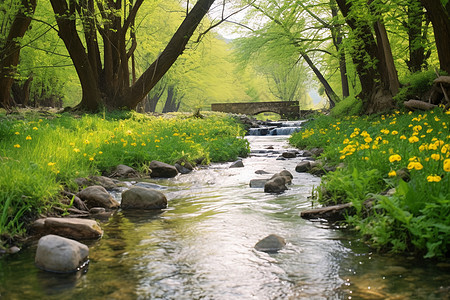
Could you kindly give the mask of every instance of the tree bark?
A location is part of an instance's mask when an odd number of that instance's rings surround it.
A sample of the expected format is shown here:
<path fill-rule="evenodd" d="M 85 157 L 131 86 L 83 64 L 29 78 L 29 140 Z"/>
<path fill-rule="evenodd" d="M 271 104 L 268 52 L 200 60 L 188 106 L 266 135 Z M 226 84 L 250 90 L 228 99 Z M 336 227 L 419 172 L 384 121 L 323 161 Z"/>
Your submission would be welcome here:
<path fill-rule="evenodd" d="M 420 0 L 423 6 L 426 8 L 427 14 L 431 21 L 433 26 L 436 45 L 440 64 L 440 69 L 445 71 L 450 74 L 450 10 L 450 1 L 447 2 L 445 8 L 441 0 Z"/>
<path fill-rule="evenodd" d="M 381 21 L 377 21 L 375 25 L 375 29 L 377 41 L 378 49 L 379 56 L 381 60 L 379 65 L 380 65 L 381 72 L 383 81 L 393 96 L 394 96 L 398 93 L 400 86 L 397 71 L 395 66 L 393 57 L 391 49 L 386 30 L 384 25 Z"/>
<path fill-rule="evenodd" d="M 19 40 L 24 36 L 29 26 L 36 7 L 36 0 L 21 0 L 21 6 L 16 14 L 10 29 L 3 48 L 0 51 L 0 105 L 6 109 L 11 108 L 11 89 L 14 79 L 16 73 L 16 69 L 19 62 L 20 50 L 20 44 Z"/>
<path fill-rule="evenodd" d="M 391 58 L 389 42 L 385 33 L 384 26 L 378 26 L 375 23 L 375 30 L 377 41 L 375 39 L 370 25 L 359 19 L 352 14 L 352 2 L 344 0 L 337 0 L 337 3 L 356 40 L 354 49 L 352 51 L 352 57 L 360 80 L 362 91 L 358 96 L 363 102 L 363 113 L 370 114 L 391 109 L 393 106 L 392 94 L 399 88 L 395 86 L 396 71 Z M 390 81 L 388 77 L 392 77 Z"/>
<path fill-rule="evenodd" d="M 408 38 L 409 46 L 408 44 L 409 52 L 409 60 L 406 60 L 406 63 L 410 72 L 413 73 L 421 71 L 422 69 L 426 69 L 427 63 L 427 59 L 431 53 L 425 53 L 425 44 L 427 40 L 427 29 L 429 25 L 429 18 L 426 18 L 426 22 L 424 26 L 422 25 L 424 18 L 425 14 L 423 6 L 419 0 L 411 0 L 411 1 L 407 8 L 407 20 L 402 24 L 407 30 Z"/>
<path fill-rule="evenodd" d="M 98 78 L 95 71 L 92 67 L 88 56 L 81 40 L 78 35 L 76 26 L 75 3 L 71 0 L 68 6 L 65 0 L 50 0 L 55 14 L 55 18 L 58 25 L 59 30 L 58 34 L 63 41 L 69 53 L 79 78 L 82 89 L 82 97 L 79 108 L 91 111 L 98 111 L 101 106 L 103 106 L 103 101 L 100 94 L 98 83 Z"/>
<path fill-rule="evenodd" d="M 333 40 L 333 44 L 338 52 L 339 58 L 339 66 L 341 81 L 342 94 L 344 98 L 350 95 L 349 87 L 349 83 L 347 75 L 347 66 L 345 54 L 345 49 L 342 45 L 343 40 L 343 36 L 340 24 L 331 26 L 331 32 Z M 337 18 L 338 14 L 338 9 L 336 5 L 336 0 L 330 0 L 331 13 L 333 18 Z"/>

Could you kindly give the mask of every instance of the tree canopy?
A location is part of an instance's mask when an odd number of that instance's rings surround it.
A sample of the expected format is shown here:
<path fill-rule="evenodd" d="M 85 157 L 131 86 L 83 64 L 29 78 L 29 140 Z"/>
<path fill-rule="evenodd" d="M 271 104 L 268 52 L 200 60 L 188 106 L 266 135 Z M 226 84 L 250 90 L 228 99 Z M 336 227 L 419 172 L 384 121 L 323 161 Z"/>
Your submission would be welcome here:
<path fill-rule="evenodd" d="M 120 108 L 135 109 L 139 103 L 147 103 L 148 110 L 162 110 L 193 109 L 210 102 L 271 100 L 275 99 L 308 101 L 307 93 L 317 81 L 332 107 L 346 97 L 356 97 L 362 103 L 364 112 L 371 113 L 390 109 L 396 105 L 394 100 L 401 86 L 399 78 L 428 69 L 438 68 L 449 74 L 450 30 L 450 1 L 394 0 L 314 0 L 310 1 L 258 0 L 239 0 L 216 2 L 212 0 L 199 0 L 195 2 L 126 0 L 105 1 L 95 0 L 53 0 L 36 4 L 35 0 L 15 0 L 0 3 L 2 20 L 0 35 L 0 104 L 7 109 L 15 105 L 62 105 L 62 101 L 89 111 Z M 227 23 L 237 25 L 241 37 L 234 43 L 220 37 L 215 30 Z M 210 9 L 217 12 L 208 16 Z M 244 18 L 232 19 L 244 14 Z"/>

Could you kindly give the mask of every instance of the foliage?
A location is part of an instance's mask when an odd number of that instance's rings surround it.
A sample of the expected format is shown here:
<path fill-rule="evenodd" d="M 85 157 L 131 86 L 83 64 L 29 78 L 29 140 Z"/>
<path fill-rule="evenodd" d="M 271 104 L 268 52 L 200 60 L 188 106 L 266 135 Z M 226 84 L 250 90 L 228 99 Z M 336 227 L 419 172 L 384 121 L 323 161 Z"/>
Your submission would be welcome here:
<path fill-rule="evenodd" d="M 108 115 L 85 115 L 78 118 L 67 114 L 55 115 L 48 119 L 29 116 L 22 120 L 3 116 L 0 125 L 0 229 L 0 234 L 10 234 L 23 233 L 23 221 L 46 211 L 55 205 L 59 193 L 64 187 L 75 188 L 74 178 L 110 172 L 117 164 L 127 164 L 145 173 L 150 160 L 157 160 L 172 164 L 181 158 L 191 162 L 201 158 L 204 162 L 215 161 L 226 161 L 236 159 L 238 155 L 245 156 L 248 152 L 248 141 L 238 137 L 243 135 L 243 129 L 232 120 L 219 115 L 211 115 L 203 119 L 182 117 L 182 116 L 169 118 L 153 117 L 128 112 Z"/>
<path fill-rule="evenodd" d="M 361 111 L 362 106 L 362 102 L 361 100 L 356 98 L 356 97 L 351 96 L 345 98 L 341 101 L 337 103 L 335 107 L 331 110 L 331 115 L 337 117 L 349 116 L 358 115 Z"/>
<path fill-rule="evenodd" d="M 418 72 L 405 76 L 401 81 L 402 86 L 398 94 L 394 98 L 395 101 L 399 103 L 399 104 L 411 99 L 419 99 L 423 98 L 424 94 L 430 90 L 433 85 L 433 81 L 436 77 L 436 73 L 432 70 L 424 72 Z"/>
<path fill-rule="evenodd" d="M 303 131 L 295 134 L 290 139 L 291 144 L 300 147 L 324 147 L 322 158 L 328 163 L 336 165 L 342 163 L 346 166 L 325 176 L 319 194 L 323 203 L 333 203 L 352 202 L 355 207 L 362 207 L 365 200 L 374 196 L 374 208 L 369 216 L 361 214 L 348 218 L 348 222 L 361 232 L 373 246 L 394 251 L 416 251 L 430 257 L 448 255 L 450 228 L 450 219 L 448 213 L 450 206 L 450 137 L 449 132 L 450 112 L 439 108 L 425 113 L 415 112 L 404 113 L 397 111 L 387 115 L 365 117 L 351 116 L 337 118 L 330 116 L 319 117 L 307 123 Z M 378 196 L 393 187 L 396 189 L 393 194 Z"/>

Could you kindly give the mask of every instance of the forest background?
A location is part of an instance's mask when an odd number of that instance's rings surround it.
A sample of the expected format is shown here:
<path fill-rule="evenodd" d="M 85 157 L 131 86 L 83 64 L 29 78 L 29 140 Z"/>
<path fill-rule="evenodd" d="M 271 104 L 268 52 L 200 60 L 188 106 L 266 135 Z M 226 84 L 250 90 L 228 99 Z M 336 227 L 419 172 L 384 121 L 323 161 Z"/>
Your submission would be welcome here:
<path fill-rule="evenodd" d="M 74 106 L 78 104 L 89 110 L 97 110 L 101 107 L 135 109 L 138 102 L 141 110 L 165 112 L 183 110 L 208 109 L 211 102 L 286 101 L 300 101 L 303 110 L 312 107 L 310 92 L 316 88 L 331 108 L 345 98 L 348 106 L 370 113 L 391 109 L 415 93 L 409 87 L 415 75 L 421 83 L 429 86 L 438 68 L 448 73 L 449 27 L 449 4 L 448 0 L 418 1 L 335 0 L 325 1 L 198 1 L 194 4 L 189 1 L 94 1 L 59 1 L 12 0 L 0 2 L 1 27 L 0 32 L 1 62 L 1 86 L 0 101 L 5 109 L 15 105 L 30 106 Z M 215 29 L 231 25 L 234 39 L 223 38 Z M 198 27 L 196 32 L 180 32 L 184 23 L 191 28 Z M 184 35 L 184 41 L 177 44 L 176 35 Z M 87 72 L 83 65 L 88 59 L 91 71 Z M 209 9 L 210 13 L 204 18 L 200 17 Z M 135 92 L 140 86 L 144 91 Z"/>

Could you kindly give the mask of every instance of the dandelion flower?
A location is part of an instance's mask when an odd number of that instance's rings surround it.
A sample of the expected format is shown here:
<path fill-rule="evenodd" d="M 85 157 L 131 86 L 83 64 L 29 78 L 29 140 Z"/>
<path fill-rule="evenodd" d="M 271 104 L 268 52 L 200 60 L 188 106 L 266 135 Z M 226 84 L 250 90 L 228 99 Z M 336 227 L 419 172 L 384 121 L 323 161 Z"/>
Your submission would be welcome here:
<path fill-rule="evenodd" d="M 450 159 L 446 159 L 445 161 L 444 159 L 443 166 L 444 171 L 449 172 L 450 172 Z"/>
<path fill-rule="evenodd" d="M 73 151 L 77 153 L 78 152 L 80 152 L 80 149 L 76 148 L 74 148 Z"/>
<path fill-rule="evenodd" d="M 437 182 L 441 181 L 442 178 L 439 176 L 435 174 L 434 175 L 430 175 L 427 177 L 427 181 L 430 182 Z"/>
<path fill-rule="evenodd" d="M 409 170 L 416 169 L 414 170 L 419 170 L 423 169 L 423 165 L 419 162 L 415 162 L 413 161 L 409 163 L 407 167 Z"/>
<path fill-rule="evenodd" d="M 31 136 L 28 135 L 26 138 L 26 140 L 32 140 Z"/>
<path fill-rule="evenodd" d="M 21 147 L 20 144 L 16 144 L 15 143 L 14 148 L 20 148 Z"/>
<path fill-rule="evenodd" d="M 389 158 L 389 160 L 392 164 L 392 162 L 401 161 L 401 156 L 397 154 L 393 154 L 395 155 L 391 155 Z"/>
<path fill-rule="evenodd" d="M 389 172 L 388 175 L 390 177 L 395 177 L 397 175 L 395 170 L 393 170 Z"/>
<path fill-rule="evenodd" d="M 56 163 L 52 162 L 50 162 L 46 165 L 50 166 L 54 166 Z"/>
<path fill-rule="evenodd" d="M 410 143 L 414 143 L 419 141 L 419 138 L 416 136 L 412 136 L 408 139 Z"/>
<path fill-rule="evenodd" d="M 431 160 L 432 159 L 436 161 L 438 161 L 443 157 L 439 154 L 431 154 L 430 158 L 431 156 Z"/>
<path fill-rule="evenodd" d="M 31 128 L 34 130 L 38 130 L 38 128 L 36 127 Z"/>
<path fill-rule="evenodd" d="M 15 132 L 15 135 L 19 135 L 20 133 L 19 132 Z"/>

